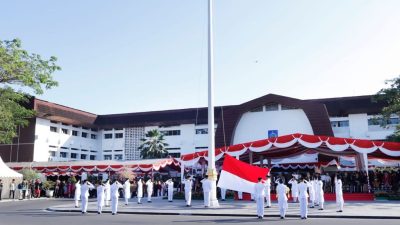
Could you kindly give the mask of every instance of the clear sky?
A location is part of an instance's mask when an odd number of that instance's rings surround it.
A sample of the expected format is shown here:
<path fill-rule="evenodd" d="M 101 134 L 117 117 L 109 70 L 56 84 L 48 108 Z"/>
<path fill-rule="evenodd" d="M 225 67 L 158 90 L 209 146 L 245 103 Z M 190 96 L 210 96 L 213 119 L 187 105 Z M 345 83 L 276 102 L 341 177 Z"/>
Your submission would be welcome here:
<path fill-rule="evenodd" d="M 54 54 L 63 70 L 54 74 L 61 86 L 47 92 L 39 98 L 98 114 L 120 113 L 198 107 L 207 106 L 207 0 L 130 0 L 122 1 L 80 0 L 56 1 L 52 0 L 14 1 L 1 0 L 0 27 L 0 39 L 4 40 L 19 37 L 23 42 L 23 47 L 30 51 L 48 57 Z M 215 100 L 217 105 L 239 104 L 266 94 L 273 93 L 303 99 L 373 94 L 383 87 L 385 80 L 400 75 L 400 1 L 396 0 L 215 0 Z"/>

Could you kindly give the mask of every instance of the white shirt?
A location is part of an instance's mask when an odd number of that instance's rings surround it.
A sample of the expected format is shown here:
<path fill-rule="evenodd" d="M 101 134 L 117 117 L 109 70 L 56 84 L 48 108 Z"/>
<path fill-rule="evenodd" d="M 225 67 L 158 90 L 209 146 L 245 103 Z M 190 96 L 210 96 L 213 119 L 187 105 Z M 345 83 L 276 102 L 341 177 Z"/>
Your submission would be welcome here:
<path fill-rule="evenodd" d="M 185 192 L 190 192 L 192 189 L 192 180 L 190 179 L 186 179 L 188 180 L 184 180 L 184 186 Z"/>
<path fill-rule="evenodd" d="M 287 183 L 291 184 L 291 190 L 294 192 L 298 192 L 298 182 L 294 179 L 292 179 Z"/>
<path fill-rule="evenodd" d="M 123 188 L 123 186 L 117 181 L 115 182 L 111 185 L 110 191 L 111 189 L 111 197 L 115 197 L 118 198 L 119 196 L 119 188 Z"/>
<path fill-rule="evenodd" d="M 208 179 L 204 179 L 200 182 L 202 182 L 202 187 L 204 192 L 211 192 L 211 181 Z"/>
<path fill-rule="evenodd" d="M 89 197 L 89 189 L 91 189 L 95 188 L 90 182 L 86 182 L 86 183 L 81 185 L 81 196 L 86 198 Z"/>
<path fill-rule="evenodd" d="M 279 200 L 287 200 L 287 193 L 288 187 L 286 185 L 282 184 L 279 183 L 277 186 L 276 193 L 277 191 L 277 196 Z"/>
<path fill-rule="evenodd" d="M 124 192 L 125 199 L 126 198 L 130 198 L 130 181 L 128 180 L 126 180 L 123 186 Z"/>
<path fill-rule="evenodd" d="M 343 194 L 342 187 L 342 183 L 341 179 L 336 179 L 335 182 L 335 192 L 337 195 L 341 195 Z"/>
<path fill-rule="evenodd" d="M 11 191 L 15 191 L 16 187 L 15 183 L 11 183 L 10 185 L 10 189 Z"/>
<path fill-rule="evenodd" d="M 269 177 L 265 182 L 264 184 L 265 188 L 266 195 L 270 195 L 271 187 L 271 180 Z"/>
<path fill-rule="evenodd" d="M 256 185 L 255 183 L 254 190 L 254 197 L 256 198 L 260 198 L 265 196 L 265 187 L 263 183 L 259 182 Z"/>
<path fill-rule="evenodd" d="M 172 180 L 167 180 L 169 181 L 166 181 L 167 186 L 168 184 L 168 189 L 169 191 L 173 191 L 173 187 L 174 183 Z"/>
<path fill-rule="evenodd" d="M 308 186 L 306 181 L 302 181 L 304 182 L 300 182 L 298 185 L 299 194 L 299 198 L 308 198 L 308 195 L 307 190 Z"/>
<path fill-rule="evenodd" d="M 150 180 L 149 179 L 146 183 L 147 187 L 147 192 L 152 192 L 153 190 L 153 182 Z"/>
<path fill-rule="evenodd" d="M 138 197 L 142 197 L 143 195 L 143 183 L 141 179 L 140 179 L 137 184 L 137 190 L 138 194 L 137 192 Z"/>

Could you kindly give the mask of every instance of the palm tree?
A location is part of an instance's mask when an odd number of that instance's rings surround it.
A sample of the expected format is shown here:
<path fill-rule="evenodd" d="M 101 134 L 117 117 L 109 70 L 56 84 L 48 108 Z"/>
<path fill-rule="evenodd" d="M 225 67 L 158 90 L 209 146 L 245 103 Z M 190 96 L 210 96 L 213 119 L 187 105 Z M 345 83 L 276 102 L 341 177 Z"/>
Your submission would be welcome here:
<path fill-rule="evenodd" d="M 141 157 L 144 159 L 162 158 L 167 156 L 168 152 L 165 147 L 169 144 L 165 143 L 164 134 L 163 134 L 159 131 L 155 129 L 149 131 L 144 135 L 147 137 L 140 140 L 143 142 L 139 148 L 141 152 Z"/>

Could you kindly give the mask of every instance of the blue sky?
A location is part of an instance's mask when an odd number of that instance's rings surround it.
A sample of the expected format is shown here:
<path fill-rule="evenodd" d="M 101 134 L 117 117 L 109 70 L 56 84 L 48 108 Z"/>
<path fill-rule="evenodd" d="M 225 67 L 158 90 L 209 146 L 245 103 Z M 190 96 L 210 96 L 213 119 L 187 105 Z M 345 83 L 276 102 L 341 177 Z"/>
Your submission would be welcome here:
<path fill-rule="evenodd" d="M 3 1 L 0 17 L 0 38 L 4 40 L 19 37 L 23 42 L 24 49 L 47 57 L 56 55 L 63 70 L 54 75 L 61 85 L 38 98 L 99 114 L 119 113 L 207 106 L 207 7 L 207 0 L 190 0 L 62 1 L 38 0 L 34 1 Z M 400 1 L 394 0 L 279 0 L 215 0 L 215 100 L 218 105 L 239 104 L 269 93 L 273 93 L 303 99 L 373 94 L 383 87 L 385 80 L 400 75 Z"/>

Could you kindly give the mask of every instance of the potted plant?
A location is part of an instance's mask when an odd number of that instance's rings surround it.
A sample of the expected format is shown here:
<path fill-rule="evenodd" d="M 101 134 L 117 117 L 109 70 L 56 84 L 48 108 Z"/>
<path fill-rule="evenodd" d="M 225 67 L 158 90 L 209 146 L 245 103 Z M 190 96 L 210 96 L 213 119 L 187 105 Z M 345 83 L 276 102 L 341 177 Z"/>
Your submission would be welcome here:
<path fill-rule="evenodd" d="M 43 182 L 42 187 L 46 192 L 46 197 L 53 197 L 54 192 L 55 182 L 50 180 L 47 180 Z"/>

